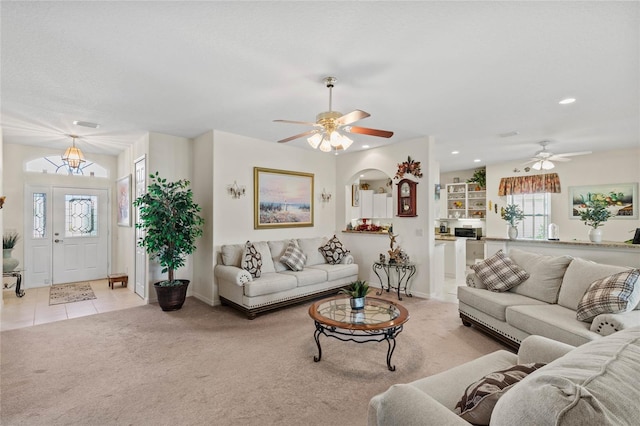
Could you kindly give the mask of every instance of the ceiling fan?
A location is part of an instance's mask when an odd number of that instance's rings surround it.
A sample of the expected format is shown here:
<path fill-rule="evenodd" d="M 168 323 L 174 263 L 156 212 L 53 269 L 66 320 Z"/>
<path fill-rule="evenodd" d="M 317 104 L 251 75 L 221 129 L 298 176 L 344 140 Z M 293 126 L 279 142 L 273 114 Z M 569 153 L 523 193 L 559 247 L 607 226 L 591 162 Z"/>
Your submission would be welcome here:
<path fill-rule="evenodd" d="M 591 151 L 573 152 L 571 153 L 555 154 L 547 150 L 546 148 L 550 141 L 542 141 L 538 143 L 542 146 L 542 150 L 538 151 L 530 160 L 523 164 L 529 164 L 533 163 L 532 168 L 536 170 L 549 170 L 555 167 L 553 161 L 562 162 L 570 161 L 571 159 L 566 157 L 590 154 L 592 153 Z"/>
<path fill-rule="evenodd" d="M 370 114 L 361 110 L 355 110 L 343 115 L 342 113 L 332 110 L 332 90 L 337 80 L 335 77 L 327 77 L 323 80 L 329 91 L 329 110 L 318 114 L 315 123 L 311 122 L 284 120 L 273 120 L 277 122 L 308 125 L 314 127 L 314 129 L 277 141 L 280 143 L 285 143 L 300 138 L 308 136 L 307 142 L 315 149 L 318 148 L 324 152 L 329 152 L 333 149 L 338 150 L 345 150 L 354 142 L 349 138 L 339 132 L 362 134 L 379 137 L 390 138 L 394 132 L 356 126 L 352 126 L 351 124 L 362 119 L 369 117 Z"/>

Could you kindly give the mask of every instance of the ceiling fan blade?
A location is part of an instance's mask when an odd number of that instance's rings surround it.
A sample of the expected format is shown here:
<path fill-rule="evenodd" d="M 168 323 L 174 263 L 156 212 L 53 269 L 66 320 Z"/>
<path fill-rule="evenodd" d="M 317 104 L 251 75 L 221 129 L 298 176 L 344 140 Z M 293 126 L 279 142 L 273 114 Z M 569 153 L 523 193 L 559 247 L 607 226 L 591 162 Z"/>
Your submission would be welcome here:
<path fill-rule="evenodd" d="M 289 137 L 285 139 L 279 140 L 278 143 L 284 143 L 300 138 L 314 134 L 318 132 L 318 130 L 311 130 L 306 132 Z"/>
<path fill-rule="evenodd" d="M 546 160 L 549 161 L 566 162 L 571 161 L 571 159 L 570 158 L 554 156 Z"/>
<path fill-rule="evenodd" d="M 388 138 L 392 137 L 394 133 L 390 131 L 381 130 L 362 127 L 354 126 L 347 126 L 344 130 L 351 133 L 362 134 L 380 137 Z"/>
<path fill-rule="evenodd" d="M 370 116 L 370 114 L 361 110 L 355 110 L 340 117 L 336 120 L 339 125 L 346 125 L 368 117 Z"/>
<path fill-rule="evenodd" d="M 564 153 L 558 154 L 554 154 L 552 157 L 556 158 L 561 157 L 577 156 L 582 155 L 592 154 L 592 151 L 583 151 L 581 152 Z"/>
<path fill-rule="evenodd" d="M 299 124 L 311 126 L 320 126 L 319 124 L 311 122 L 296 121 L 288 120 L 272 120 L 275 122 L 287 123 L 292 124 Z"/>

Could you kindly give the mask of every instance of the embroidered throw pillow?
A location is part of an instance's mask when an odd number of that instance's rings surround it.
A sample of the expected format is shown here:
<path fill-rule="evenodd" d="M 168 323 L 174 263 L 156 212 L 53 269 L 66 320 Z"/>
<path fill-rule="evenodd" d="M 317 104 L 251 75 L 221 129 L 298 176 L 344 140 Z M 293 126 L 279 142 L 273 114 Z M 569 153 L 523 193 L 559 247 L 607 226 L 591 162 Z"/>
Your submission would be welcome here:
<path fill-rule="evenodd" d="M 516 264 L 500 250 L 496 254 L 476 264 L 469 266 L 476 274 L 480 280 L 489 290 L 497 292 L 504 292 L 528 279 L 529 275 L 526 271 Z"/>
<path fill-rule="evenodd" d="M 489 425 L 491 414 L 499 398 L 512 387 L 529 374 L 546 364 L 541 363 L 516 365 L 509 368 L 491 373 L 468 386 L 461 399 L 456 405 L 455 409 L 457 414 L 465 420 L 475 425 Z"/>
<path fill-rule="evenodd" d="M 589 322 L 593 320 L 597 315 L 605 313 L 619 313 L 631 311 L 636 307 L 640 298 L 640 287 L 637 282 L 640 275 L 640 269 L 633 269 L 628 271 L 617 273 L 593 282 L 582 298 L 579 304 L 576 313 L 577 320 Z"/>
<path fill-rule="evenodd" d="M 245 245 L 244 251 L 242 257 L 241 268 L 248 271 L 253 278 L 259 278 L 261 275 L 262 259 L 262 255 L 250 241 L 247 241 Z"/>
<path fill-rule="evenodd" d="M 280 261 L 292 270 L 295 271 L 302 271 L 304 267 L 307 257 L 301 249 L 298 244 L 296 240 L 290 240 L 287 246 L 283 255 L 281 256 Z"/>
<path fill-rule="evenodd" d="M 326 244 L 319 248 L 320 251 L 326 260 L 330 264 L 338 264 L 342 259 L 345 255 L 349 253 L 349 250 L 346 249 L 336 236 L 334 235 Z"/>

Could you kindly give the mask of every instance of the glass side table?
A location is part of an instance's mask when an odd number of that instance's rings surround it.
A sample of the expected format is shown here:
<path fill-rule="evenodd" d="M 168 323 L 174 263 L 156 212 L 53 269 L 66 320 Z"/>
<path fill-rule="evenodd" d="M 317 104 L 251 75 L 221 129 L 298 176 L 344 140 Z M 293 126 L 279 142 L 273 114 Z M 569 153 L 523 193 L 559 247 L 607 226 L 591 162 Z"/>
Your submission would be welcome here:
<path fill-rule="evenodd" d="M 3 277 L 12 277 L 16 278 L 16 283 L 12 284 L 3 283 L 3 289 L 9 289 L 15 287 L 15 293 L 17 297 L 22 297 L 25 295 L 25 291 L 21 289 L 22 275 L 23 269 L 15 269 L 12 271 L 3 271 Z"/>
<path fill-rule="evenodd" d="M 398 300 L 403 300 L 399 292 L 404 291 L 405 295 L 412 298 L 412 294 L 408 291 L 410 280 L 416 272 L 416 264 L 412 262 L 399 263 L 381 262 L 378 261 L 373 263 L 373 270 L 380 282 L 381 286 L 381 290 L 375 294 L 381 295 L 384 290 L 388 292 L 392 289 L 397 290 Z M 398 278 L 396 283 L 394 284 L 391 276 L 394 270 Z M 379 273 L 384 271 L 384 277 Z"/>

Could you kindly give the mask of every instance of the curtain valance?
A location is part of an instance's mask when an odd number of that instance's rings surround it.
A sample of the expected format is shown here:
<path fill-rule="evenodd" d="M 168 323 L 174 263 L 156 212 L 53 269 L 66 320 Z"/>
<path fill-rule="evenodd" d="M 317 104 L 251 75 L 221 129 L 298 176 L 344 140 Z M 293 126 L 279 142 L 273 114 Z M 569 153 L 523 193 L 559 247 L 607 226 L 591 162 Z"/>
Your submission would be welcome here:
<path fill-rule="evenodd" d="M 521 194 L 546 193 L 561 193 L 561 187 L 559 177 L 556 173 L 549 173 L 547 174 L 543 174 L 528 176 L 507 177 L 501 179 L 498 192 L 498 196 Z"/>

